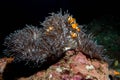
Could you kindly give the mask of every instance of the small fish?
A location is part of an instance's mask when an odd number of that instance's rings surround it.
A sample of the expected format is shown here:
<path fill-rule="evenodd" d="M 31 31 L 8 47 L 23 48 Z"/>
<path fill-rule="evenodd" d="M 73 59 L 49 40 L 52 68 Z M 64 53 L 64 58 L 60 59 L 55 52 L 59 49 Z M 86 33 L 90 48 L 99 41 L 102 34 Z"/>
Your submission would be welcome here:
<path fill-rule="evenodd" d="M 48 32 L 49 32 L 53 30 L 54 28 L 55 27 L 51 26 L 47 29 L 45 30 Z"/>
<path fill-rule="evenodd" d="M 71 24 L 72 28 L 77 30 L 79 33 L 80 29 L 78 26 L 78 22 L 77 24 L 75 18 L 72 18 L 70 15 L 68 18 L 68 22 Z"/>
<path fill-rule="evenodd" d="M 120 77 L 120 72 L 119 72 L 115 70 L 113 71 L 114 73 L 114 75 L 119 75 Z"/>
<path fill-rule="evenodd" d="M 69 16 L 68 18 L 68 22 L 71 23 L 69 24 L 76 23 L 75 17 L 74 19 L 72 16 Z"/>
<path fill-rule="evenodd" d="M 77 37 L 77 33 L 73 32 L 70 33 L 72 38 L 76 38 Z"/>

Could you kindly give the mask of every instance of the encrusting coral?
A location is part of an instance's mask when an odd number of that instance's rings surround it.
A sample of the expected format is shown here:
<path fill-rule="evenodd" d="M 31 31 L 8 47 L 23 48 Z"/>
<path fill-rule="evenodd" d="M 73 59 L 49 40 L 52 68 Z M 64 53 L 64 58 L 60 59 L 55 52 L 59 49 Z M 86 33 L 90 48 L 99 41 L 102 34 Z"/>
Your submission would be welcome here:
<path fill-rule="evenodd" d="M 9 57 L 14 57 L 14 61 L 23 61 L 36 63 L 40 66 L 46 63 L 51 63 L 59 59 L 66 54 L 63 53 L 65 52 L 72 49 L 72 50 L 79 51 L 83 52 L 83 53 L 91 58 L 99 59 L 100 60 L 105 61 L 109 61 L 105 55 L 104 54 L 104 50 L 103 46 L 99 45 L 94 41 L 91 39 L 93 38 L 91 34 L 86 34 L 84 30 L 80 24 L 79 26 L 75 19 L 70 14 L 66 13 L 62 14 L 61 10 L 60 12 L 56 13 L 51 13 L 51 16 L 46 17 L 45 21 L 44 21 L 40 24 L 44 27 L 43 28 L 39 28 L 34 26 L 29 26 L 29 25 L 21 30 L 18 30 L 13 33 L 12 33 L 7 37 L 5 39 L 4 45 L 7 47 L 5 51 L 3 52 L 6 54 L 11 56 Z"/>
<path fill-rule="evenodd" d="M 83 53 L 79 52 L 75 53 L 72 49 L 71 51 L 68 51 L 64 54 L 66 54 L 65 57 L 64 57 L 58 62 L 50 66 L 48 69 L 40 71 L 31 76 L 27 77 L 22 77 L 17 80 L 112 80 L 110 79 L 109 79 L 109 75 L 111 75 L 110 72 L 114 72 L 108 69 L 108 64 L 106 62 L 102 62 L 96 59 L 91 59 L 86 57 Z"/>

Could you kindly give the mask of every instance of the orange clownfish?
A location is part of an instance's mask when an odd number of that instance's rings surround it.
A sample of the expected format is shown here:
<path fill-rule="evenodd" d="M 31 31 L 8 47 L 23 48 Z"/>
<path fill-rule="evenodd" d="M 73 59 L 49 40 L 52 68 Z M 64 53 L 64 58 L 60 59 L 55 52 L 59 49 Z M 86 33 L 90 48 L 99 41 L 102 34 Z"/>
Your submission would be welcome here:
<path fill-rule="evenodd" d="M 119 72 L 115 70 L 113 71 L 114 73 L 114 75 L 120 75 L 120 72 Z"/>
<path fill-rule="evenodd" d="M 47 27 L 49 28 L 45 30 L 48 32 L 52 31 L 54 27 L 53 26 L 49 26 L 51 27 Z"/>
<path fill-rule="evenodd" d="M 71 24 L 72 28 L 78 30 L 76 31 L 80 31 L 80 28 L 79 28 L 77 23 L 76 22 L 75 18 L 72 18 L 70 15 L 68 18 L 68 22 Z"/>
<path fill-rule="evenodd" d="M 70 24 L 75 23 L 76 23 L 76 22 L 75 18 L 74 18 L 70 16 L 68 17 L 68 21 Z"/>
<path fill-rule="evenodd" d="M 81 28 L 79 28 L 77 23 L 72 23 L 74 24 L 71 24 L 73 29 L 76 29 L 79 33 L 80 29 Z"/>
<path fill-rule="evenodd" d="M 77 33 L 72 32 L 70 33 L 72 38 L 76 38 L 77 37 Z"/>

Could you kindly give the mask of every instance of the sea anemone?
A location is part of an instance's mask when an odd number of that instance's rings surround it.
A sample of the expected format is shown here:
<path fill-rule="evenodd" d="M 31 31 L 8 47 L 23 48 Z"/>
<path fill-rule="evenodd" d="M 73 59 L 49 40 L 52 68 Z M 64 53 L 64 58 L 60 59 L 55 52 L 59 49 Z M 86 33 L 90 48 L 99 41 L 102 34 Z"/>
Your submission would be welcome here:
<path fill-rule="evenodd" d="M 5 54 L 10 55 L 10 56 L 15 58 L 15 61 L 20 61 L 22 60 L 25 61 L 23 60 L 28 61 L 36 61 L 37 63 L 38 59 L 41 59 L 42 62 L 43 61 L 42 58 L 44 55 L 41 54 L 41 48 L 40 50 L 41 40 L 41 35 L 42 31 L 38 28 L 33 26 L 30 26 L 26 25 L 28 26 L 22 29 L 23 30 L 18 30 L 13 33 L 12 33 L 8 36 L 7 36 L 5 40 L 4 45 L 8 47 L 7 48 L 4 52 Z M 41 57 L 39 56 L 37 55 L 41 55 Z"/>
<path fill-rule="evenodd" d="M 5 53 L 15 58 L 15 61 L 23 61 L 36 63 L 40 65 L 40 66 L 43 64 L 56 61 L 56 60 L 61 58 L 64 54 L 65 56 L 64 52 L 70 49 L 74 49 L 75 50 L 77 49 L 87 55 L 91 58 L 97 58 L 95 59 L 105 60 L 104 55 L 103 55 L 105 50 L 104 50 L 103 46 L 99 45 L 97 45 L 97 43 L 92 40 L 92 35 L 88 34 L 88 35 L 83 31 L 85 31 L 80 24 L 79 26 L 75 19 L 70 14 L 66 13 L 62 14 L 62 12 L 57 12 L 59 13 L 51 13 L 51 16 L 48 16 L 45 20 L 45 21 L 40 24 L 44 27 L 42 28 L 40 28 L 32 26 L 26 25 L 28 26 L 22 29 L 23 30 L 18 30 L 13 33 L 12 33 L 7 37 L 6 38 L 4 44 L 7 48 L 5 51 Z"/>

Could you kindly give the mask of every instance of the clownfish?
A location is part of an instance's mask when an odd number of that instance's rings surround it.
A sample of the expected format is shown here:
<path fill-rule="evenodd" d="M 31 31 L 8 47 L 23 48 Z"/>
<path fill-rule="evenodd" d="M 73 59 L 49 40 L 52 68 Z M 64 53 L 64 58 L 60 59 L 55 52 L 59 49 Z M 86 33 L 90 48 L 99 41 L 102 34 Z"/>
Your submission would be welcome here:
<path fill-rule="evenodd" d="M 79 28 L 77 23 L 76 22 L 75 18 L 72 18 L 70 15 L 68 18 L 68 23 L 72 25 L 71 26 L 72 28 L 78 30 L 76 31 L 80 31 L 80 28 Z"/>
<path fill-rule="evenodd" d="M 70 32 L 72 38 L 76 38 L 77 37 L 77 33 L 74 32 Z"/>
<path fill-rule="evenodd" d="M 114 75 L 120 75 L 120 72 L 119 72 L 115 70 L 113 71 L 114 73 Z"/>

